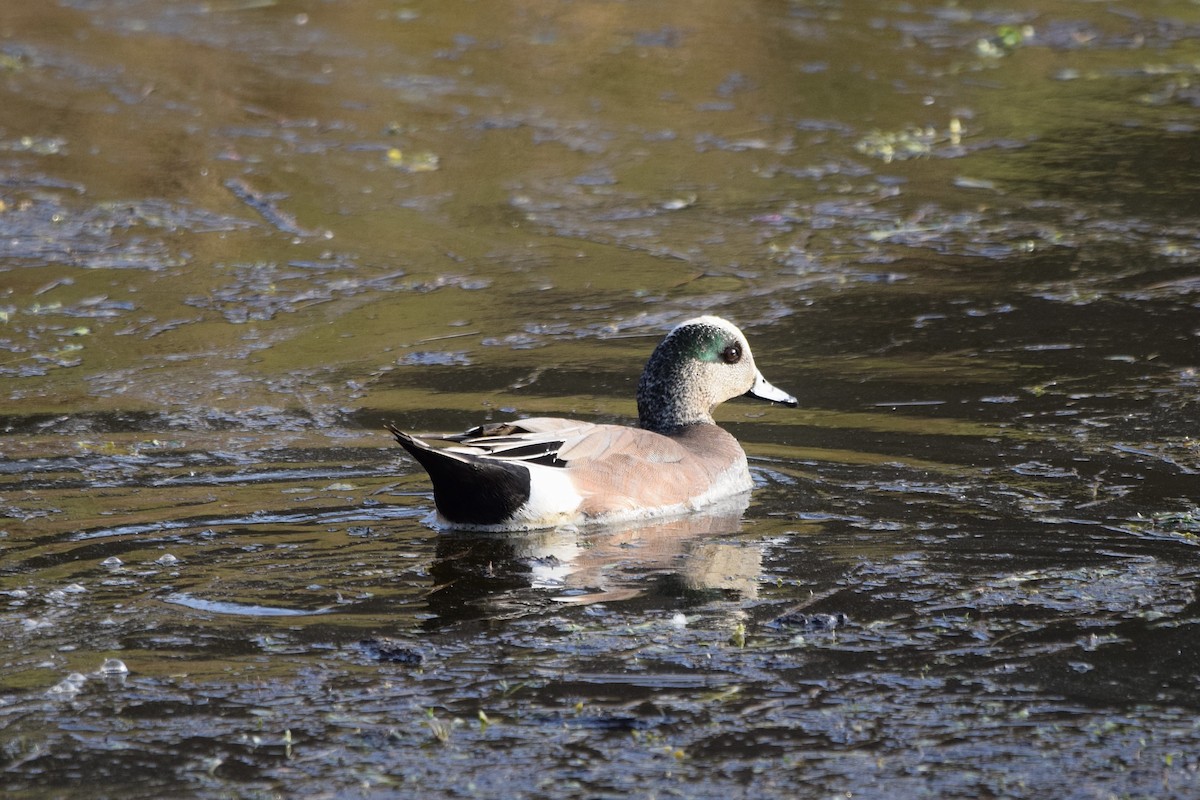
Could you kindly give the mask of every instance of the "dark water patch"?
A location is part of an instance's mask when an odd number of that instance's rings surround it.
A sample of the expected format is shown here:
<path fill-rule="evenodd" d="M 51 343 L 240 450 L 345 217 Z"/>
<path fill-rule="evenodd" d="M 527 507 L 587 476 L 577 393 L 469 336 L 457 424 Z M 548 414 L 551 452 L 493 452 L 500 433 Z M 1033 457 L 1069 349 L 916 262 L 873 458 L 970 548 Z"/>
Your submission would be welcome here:
<path fill-rule="evenodd" d="M 1037 172 L 1020 182 L 1041 197 L 1062 197 L 1091 202 L 1098 200 L 1168 229 L 1194 215 L 1197 206 L 1180 198 L 1195 196 L 1200 184 L 1200 160 L 1195 153 L 1192 133 L 1155 130 L 1115 130 L 1107 126 L 1103 128 L 1066 130 L 1051 138 L 1044 138 L 1014 159 L 1018 168 L 1028 159 L 1037 163 Z M 1078 141 L 1089 140 L 1086 158 L 1081 158 Z"/>
<path fill-rule="evenodd" d="M 414 516 L 425 516 L 425 513 L 379 506 L 377 502 L 367 502 L 364 508 L 343 510 L 311 509 L 285 513 L 260 512 L 247 517 L 198 517 L 78 531 L 73 538 L 80 540 L 115 537 L 138 536 L 145 540 L 147 534 L 160 534 L 167 537 L 166 541 L 176 541 L 174 531 L 190 531 L 202 527 L 204 535 L 212 535 L 212 528 L 240 527 L 249 525 L 344 524 L 348 522 L 383 523 L 399 518 L 410 518 Z M 351 487 L 334 485 L 333 492 L 351 492 Z M 321 489 L 303 489 L 309 495 L 322 493 Z M 271 481 L 276 482 L 280 476 L 272 476 Z M 298 476 L 289 475 L 293 480 Z"/>
<path fill-rule="evenodd" d="M 264 469 L 259 454 L 195 453 L 173 449 L 166 457 L 135 451 L 128 455 L 102 451 L 109 448 L 101 447 L 98 453 L 57 458 L 16 459 L 4 462 L 0 474 L 13 476 L 4 485 L 20 490 L 33 491 L 49 489 L 66 490 L 83 488 L 162 487 L 194 488 L 227 484 L 295 483 L 300 481 L 333 482 L 372 475 L 395 474 L 392 465 L 379 463 L 381 453 L 344 450 L 336 447 L 330 450 L 294 451 L 288 454 L 290 463 L 273 469 Z M 321 460 L 330 455 L 333 461 Z M 343 463 L 334 465 L 341 458 Z"/>
<path fill-rule="evenodd" d="M 274 435 L 276 445 L 299 434 L 315 431 L 328 438 L 346 438 L 357 435 L 345 422 L 353 418 L 348 410 L 292 408 L 266 405 L 233 409 L 211 407 L 162 410 L 119 409 L 102 411 L 85 409 L 75 413 L 13 413 L 0 416 L 0 424 L 6 436 L 33 437 L 52 435 L 78 438 L 74 445 L 82 452 L 93 454 L 162 454 L 184 450 L 187 432 L 212 434 L 208 442 L 221 444 L 205 453 L 193 452 L 187 457 L 239 460 L 249 464 L 254 459 L 240 449 L 271 448 L 270 436 Z M 95 437 L 114 436 L 120 441 L 95 441 Z M 382 422 L 366 426 L 382 432 Z M 215 376 L 219 379 L 233 378 L 231 374 Z M 242 437 L 224 435 L 238 432 L 246 434 Z"/>

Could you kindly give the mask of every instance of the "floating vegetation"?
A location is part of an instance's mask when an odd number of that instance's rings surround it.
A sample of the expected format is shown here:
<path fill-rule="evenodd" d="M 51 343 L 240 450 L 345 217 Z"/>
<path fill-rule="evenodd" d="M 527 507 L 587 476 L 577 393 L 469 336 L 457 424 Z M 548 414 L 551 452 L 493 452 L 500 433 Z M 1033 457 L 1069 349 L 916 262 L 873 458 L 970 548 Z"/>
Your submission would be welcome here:
<path fill-rule="evenodd" d="M 1200 542 L 1200 506 L 1182 511 L 1158 512 L 1146 517 L 1140 516 L 1130 522 L 1131 527 L 1142 535 L 1171 537 L 1191 542 Z"/>
<path fill-rule="evenodd" d="M 0 72 L 15 73 L 22 72 L 27 66 L 27 59 L 23 56 L 0 52 Z"/>
<path fill-rule="evenodd" d="M 960 153 L 949 148 L 960 148 L 964 131 L 961 121 L 953 117 L 943 131 L 932 126 L 908 128 L 895 132 L 873 131 L 855 143 L 855 149 L 859 152 L 872 157 L 882 159 L 885 163 L 935 155 L 959 155 Z"/>
<path fill-rule="evenodd" d="M 434 153 L 427 151 L 405 152 L 398 148 L 390 148 L 386 155 L 387 163 L 391 166 L 411 173 L 430 172 L 438 170 L 440 165 L 440 157 Z"/>
<path fill-rule="evenodd" d="M 31 136 L 26 135 L 14 140 L 4 141 L 0 139 L 0 151 L 19 152 L 26 152 L 38 155 L 66 155 L 67 140 L 63 137 Z"/>
<path fill-rule="evenodd" d="M 1168 529 L 1195 534 L 1200 534 L 1200 506 L 1183 512 L 1162 512 L 1152 516 L 1155 523 Z"/>
<path fill-rule="evenodd" d="M 456 719 L 448 722 L 435 717 L 432 710 L 428 712 L 427 723 L 434 740 L 441 744 L 445 744 L 449 743 L 454 728 L 457 724 L 461 724 L 461 721 Z"/>
<path fill-rule="evenodd" d="M 992 36 L 976 40 L 975 49 L 980 56 L 987 58 L 1001 58 L 1009 55 L 1030 41 L 1034 36 L 1035 32 L 1032 25 L 1003 25 L 998 27 Z"/>

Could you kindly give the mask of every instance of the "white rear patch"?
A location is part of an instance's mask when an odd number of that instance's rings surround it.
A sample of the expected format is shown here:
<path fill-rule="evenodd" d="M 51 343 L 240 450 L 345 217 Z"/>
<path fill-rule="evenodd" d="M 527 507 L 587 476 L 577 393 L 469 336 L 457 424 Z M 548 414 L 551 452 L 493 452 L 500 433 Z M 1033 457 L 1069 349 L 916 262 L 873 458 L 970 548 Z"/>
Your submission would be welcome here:
<path fill-rule="evenodd" d="M 533 464 L 522 464 L 530 473 L 530 498 L 513 516 L 513 522 L 541 526 L 573 521 L 577 515 L 583 498 L 575 488 L 566 469 Z"/>

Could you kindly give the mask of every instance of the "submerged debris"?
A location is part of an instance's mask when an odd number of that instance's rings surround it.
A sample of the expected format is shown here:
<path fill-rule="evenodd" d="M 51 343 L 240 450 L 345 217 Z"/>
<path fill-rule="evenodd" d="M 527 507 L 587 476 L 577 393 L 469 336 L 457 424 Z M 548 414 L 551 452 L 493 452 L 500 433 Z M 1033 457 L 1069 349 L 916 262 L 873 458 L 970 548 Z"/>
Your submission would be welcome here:
<path fill-rule="evenodd" d="M 849 617 L 843 613 L 806 613 L 798 611 L 789 611 L 771 621 L 770 626 L 780 628 L 801 628 L 815 631 L 832 630 L 846 626 L 849 622 Z"/>
<path fill-rule="evenodd" d="M 246 181 L 239 179 L 230 179 L 225 182 L 225 186 L 241 201 L 259 213 L 265 221 L 284 233 L 297 236 L 315 236 L 315 233 L 301 227 L 294 216 L 278 208 L 275 201 L 281 198 L 277 195 L 267 195 L 251 187 Z"/>
<path fill-rule="evenodd" d="M 381 662 L 394 663 L 412 666 L 419 666 L 423 664 L 425 659 L 423 652 L 398 640 L 385 637 L 380 637 L 360 641 L 360 647 L 371 657 Z"/>

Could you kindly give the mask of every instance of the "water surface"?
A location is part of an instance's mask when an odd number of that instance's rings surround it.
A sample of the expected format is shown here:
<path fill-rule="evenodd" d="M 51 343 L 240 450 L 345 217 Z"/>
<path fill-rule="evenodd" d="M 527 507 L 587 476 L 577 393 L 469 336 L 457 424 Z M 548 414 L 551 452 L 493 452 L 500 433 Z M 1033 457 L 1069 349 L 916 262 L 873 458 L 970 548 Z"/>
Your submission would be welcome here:
<path fill-rule="evenodd" d="M 1199 789 L 1198 445 L 1200 8 L 1183 1 L 958 6 L 924 2 L 662 3 L 59 2 L 0 8 L 0 678 L 0 785 L 10 797 L 1194 797 Z M 694 313 L 721 313 L 745 327 L 766 377 L 801 398 L 800 410 L 734 401 L 717 414 L 748 450 L 757 487 L 745 505 L 643 527 L 488 536 L 433 531 L 428 481 L 381 427 L 445 430 L 532 413 L 629 422 L 640 366 L 665 329 Z"/>

